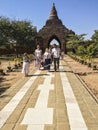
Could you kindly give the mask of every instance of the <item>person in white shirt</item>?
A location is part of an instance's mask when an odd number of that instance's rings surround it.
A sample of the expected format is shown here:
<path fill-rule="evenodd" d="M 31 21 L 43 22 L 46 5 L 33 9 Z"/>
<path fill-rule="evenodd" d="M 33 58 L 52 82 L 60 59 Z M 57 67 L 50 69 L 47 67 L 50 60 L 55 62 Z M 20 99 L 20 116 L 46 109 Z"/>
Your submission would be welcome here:
<path fill-rule="evenodd" d="M 37 49 L 35 51 L 35 67 L 38 67 L 40 70 L 41 64 L 42 54 L 42 50 L 41 50 L 39 45 L 37 45 Z"/>
<path fill-rule="evenodd" d="M 45 50 L 44 56 L 43 54 L 45 64 L 44 67 L 45 69 L 50 70 L 51 58 L 51 53 L 47 47 Z"/>
<path fill-rule="evenodd" d="M 23 60 L 22 73 L 26 74 L 25 75 L 25 77 L 28 76 L 29 71 L 30 61 L 29 57 L 27 53 L 24 53 Z"/>
<path fill-rule="evenodd" d="M 60 47 L 59 49 L 55 43 L 53 46 L 52 52 L 54 64 L 54 70 L 57 71 L 55 70 L 59 69 L 59 65 L 60 53 Z"/>

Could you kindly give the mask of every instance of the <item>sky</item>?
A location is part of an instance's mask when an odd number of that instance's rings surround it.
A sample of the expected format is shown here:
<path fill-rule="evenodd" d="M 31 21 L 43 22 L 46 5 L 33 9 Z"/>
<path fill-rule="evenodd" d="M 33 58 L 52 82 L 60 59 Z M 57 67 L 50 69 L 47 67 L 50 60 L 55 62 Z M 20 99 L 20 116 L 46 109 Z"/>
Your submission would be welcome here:
<path fill-rule="evenodd" d="M 61 19 L 63 24 L 66 27 L 70 30 L 74 31 L 77 34 L 87 34 L 85 38 L 89 40 L 94 33 L 95 32 L 93 31 L 98 29 L 98 0 L 0 0 L 0 16 L 6 17 L 11 19 L 12 20 L 28 20 L 32 22 L 32 25 L 37 27 L 37 31 L 38 31 L 44 26 L 46 22 L 49 18 L 53 3 L 55 3 L 55 5 L 58 15 L 59 19 Z"/>

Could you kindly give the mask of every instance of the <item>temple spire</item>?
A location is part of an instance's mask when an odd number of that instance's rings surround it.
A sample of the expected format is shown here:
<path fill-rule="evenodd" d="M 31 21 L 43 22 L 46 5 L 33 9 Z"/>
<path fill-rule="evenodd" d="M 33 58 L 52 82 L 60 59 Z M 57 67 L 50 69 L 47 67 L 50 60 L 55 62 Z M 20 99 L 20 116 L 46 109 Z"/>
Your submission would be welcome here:
<path fill-rule="evenodd" d="M 51 10 L 49 19 L 58 19 L 57 10 L 56 12 L 55 4 L 53 2 L 52 10 Z"/>

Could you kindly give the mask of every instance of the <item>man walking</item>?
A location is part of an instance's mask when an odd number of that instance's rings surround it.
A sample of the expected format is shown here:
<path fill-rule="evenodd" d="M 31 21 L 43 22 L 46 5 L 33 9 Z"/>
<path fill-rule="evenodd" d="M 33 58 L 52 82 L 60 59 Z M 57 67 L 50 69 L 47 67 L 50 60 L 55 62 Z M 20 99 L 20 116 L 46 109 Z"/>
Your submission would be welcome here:
<path fill-rule="evenodd" d="M 56 46 L 58 45 L 54 44 L 53 47 L 52 52 L 54 64 L 54 70 L 57 71 L 55 70 L 59 69 L 59 65 L 60 53 L 60 48 Z"/>

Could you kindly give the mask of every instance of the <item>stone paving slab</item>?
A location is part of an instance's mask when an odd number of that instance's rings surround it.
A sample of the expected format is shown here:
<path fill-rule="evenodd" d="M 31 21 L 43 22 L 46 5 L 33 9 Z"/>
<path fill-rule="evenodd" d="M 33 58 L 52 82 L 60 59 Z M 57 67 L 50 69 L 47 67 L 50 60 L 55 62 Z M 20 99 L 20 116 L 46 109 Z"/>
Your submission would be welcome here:
<path fill-rule="evenodd" d="M 27 77 L 23 80 L 17 84 L 17 89 L 13 88 L 13 93 L 12 95 L 12 90 L 8 90 L 8 97 L 5 97 L 5 99 L 4 103 L 0 104 L 1 112 L 4 108 L 9 102 L 20 90 L 23 86 L 24 85 L 28 82 L 28 86 L 29 85 L 31 81 L 30 80 L 32 77 L 32 81 L 34 77 L 34 80 L 25 94 L 19 102 L 15 108 L 1 128 L 1 130 L 98 130 L 98 105 L 96 102 L 86 89 L 78 78 L 64 61 L 61 61 L 63 65 L 60 65 L 60 70 L 57 72 L 52 72 L 54 71 L 49 72 L 45 70 L 44 71 L 40 71 L 34 74 L 34 72 L 31 77 Z M 79 126 L 77 118 L 79 115 L 78 109 L 81 109 L 80 110 L 82 117 L 81 117 L 85 123 L 86 126 L 83 127 Z M 73 93 L 74 94 L 70 95 L 70 90 L 68 86 L 69 85 L 70 85 Z M 65 87 L 68 87 L 68 94 L 67 90 L 62 87 L 65 85 Z M 68 81 L 65 82 L 66 77 L 63 76 L 67 75 Z M 66 93 L 68 97 L 66 100 L 65 97 L 64 93 Z M 68 109 L 68 105 L 70 105 L 70 109 L 69 111 Z M 36 120 L 35 123 L 34 124 L 34 119 Z M 66 84 L 63 84 L 63 80 L 65 83 Z M 71 113 L 69 115 L 68 111 Z M 51 114 L 48 116 L 49 112 Z M 78 104 L 78 108 L 76 107 Z M 35 114 L 36 119 L 34 117 Z M 76 127 L 72 127 L 72 125 L 74 126 Z M 2 120 L 1 117 L 0 120 Z M 51 88 L 52 85 L 52 90 Z M 74 98 L 75 95 L 75 100 Z M 74 117 L 75 119 L 72 118 Z"/>
<path fill-rule="evenodd" d="M 74 73 L 67 73 L 67 76 L 74 92 L 74 94 L 77 100 L 81 111 L 87 126 L 89 130 L 96 130 L 96 127 L 98 130 L 98 105 L 97 103 L 87 90 L 85 88 L 83 85 Z M 66 71 L 68 69 L 69 71 L 69 68 L 67 67 L 65 67 Z"/>

